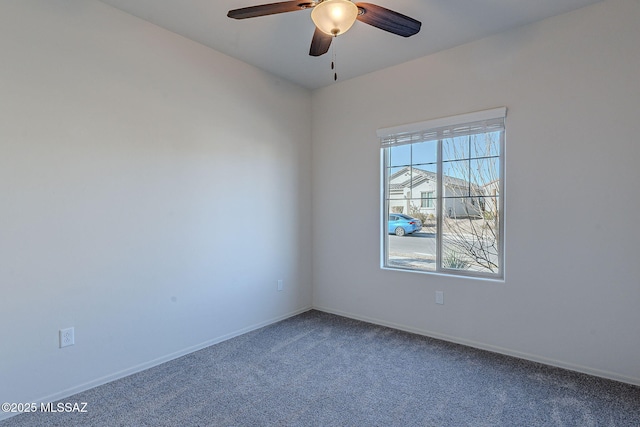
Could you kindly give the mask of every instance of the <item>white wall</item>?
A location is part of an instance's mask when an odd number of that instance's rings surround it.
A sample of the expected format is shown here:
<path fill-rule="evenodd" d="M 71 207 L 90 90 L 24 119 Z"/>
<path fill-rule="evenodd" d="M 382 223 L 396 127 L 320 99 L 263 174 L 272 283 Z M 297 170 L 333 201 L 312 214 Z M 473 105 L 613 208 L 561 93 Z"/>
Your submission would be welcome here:
<path fill-rule="evenodd" d="M 636 0 L 606 0 L 605 2 L 365 76 L 333 85 L 313 93 L 312 193 L 313 221 L 313 304 L 317 308 L 634 383 L 640 385 L 640 263 L 638 214 L 640 210 L 640 119 L 640 3 Z M 506 153 L 506 281 L 496 282 L 381 270 L 379 266 L 380 238 L 380 161 L 375 129 L 502 106 L 508 107 Z M 435 290 L 444 290 L 445 305 L 435 305 Z M 339 216 L 353 219 L 350 223 L 338 223 Z"/>
<path fill-rule="evenodd" d="M 308 308 L 311 304 L 310 191 L 311 95 L 306 90 L 95 1 L 81 0 L 3 0 L 0 4 L 0 302 L 0 402 L 27 402 L 63 396 Z M 75 326 L 76 346 L 58 349 L 58 329 Z M 284 291 L 276 291 L 277 279 L 284 279 Z"/>

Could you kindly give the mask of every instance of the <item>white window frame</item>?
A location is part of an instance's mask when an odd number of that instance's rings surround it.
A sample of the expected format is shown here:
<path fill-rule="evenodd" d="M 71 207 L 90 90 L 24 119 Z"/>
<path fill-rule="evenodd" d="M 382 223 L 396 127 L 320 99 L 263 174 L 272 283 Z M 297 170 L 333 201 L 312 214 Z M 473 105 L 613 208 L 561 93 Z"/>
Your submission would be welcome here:
<path fill-rule="evenodd" d="M 505 214 L 504 204 L 505 196 L 505 162 L 506 106 L 487 110 L 385 128 L 378 129 L 377 134 L 381 143 L 381 185 L 381 268 L 385 269 L 452 276 L 459 276 L 503 281 L 505 268 L 505 236 L 504 232 Z M 492 132 L 494 128 L 501 131 L 499 162 L 499 182 L 498 189 L 500 196 L 498 200 L 499 223 L 498 262 L 498 273 L 448 269 L 442 266 L 442 211 L 443 195 L 442 166 L 443 162 L 442 153 L 442 139 L 458 136 L 477 134 L 480 128 L 484 132 Z M 436 267 L 434 271 L 429 270 L 417 269 L 389 265 L 388 260 L 389 237 L 387 231 L 388 212 L 389 214 L 387 191 L 389 187 L 387 181 L 387 160 L 385 156 L 390 147 L 421 142 L 430 140 L 438 140 L 438 190 L 436 196 L 436 205 L 438 209 L 437 232 Z"/>

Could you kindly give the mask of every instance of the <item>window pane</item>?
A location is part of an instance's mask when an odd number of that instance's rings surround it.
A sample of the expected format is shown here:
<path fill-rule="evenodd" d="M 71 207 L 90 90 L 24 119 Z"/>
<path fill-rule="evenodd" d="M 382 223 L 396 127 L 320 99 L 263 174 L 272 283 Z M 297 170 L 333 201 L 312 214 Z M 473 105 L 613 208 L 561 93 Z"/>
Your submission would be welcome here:
<path fill-rule="evenodd" d="M 410 186 L 411 180 L 410 168 L 406 167 L 393 167 L 391 168 L 387 168 L 387 175 L 386 179 L 388 187 L 386 197 L 389 199 L 405 199 L 407 186 Z"/>
<path fill-rule="evenodd" d="M 499 178 L 499 158 L 482 158 L 484 159 L 470 160 L 470 180 L 472 185 L 470 187 L 472 195 L 486 195 L 488 191 L 498 186 Z"/>
<path fill-rule="evenodd" d="M 460 160 L 462 161 L 447 162 L 442 164 L 442 178 L 444 186 L 444 192 L 443 196 L 446 198 L 457 197 L 467 197 L 475 194 L 479 191 L 470 180 L 469 160 Z M 454 212 L 457 214 L 462 211 L 457 207 Z M 453 206 L 454 201 L 450 201 L 447 206 Z"/>
<path fill-rule="evenodd" d="M 483 157 L 500 156 L 500 132 L 490 132 L 492 133 L 473 135 L 471 137 L 471 157 L 474 158 Z"/>
<path fill-rule="evenodd" d="M 434 141 L 431 141 L 414 144 L 413 145 L 412 161 L 414 165 L 420 167 L 420 165 L 433 164 L 434 168 L 437 161 L 437 152 L 438 140 Z"/>
<path fill-rule="evenodd" d="M 424 165 L 420 168 L 414 167 L 412 172 L 411 193 L 411 197 L 417 197 L 424 192 L 435 192 L 437 189 L 437 180 L 436 165 Z"/>
<path fill-rule="evenodd" d="M 389 152 L 388 154 L 389 166 L 406 166 L 411 164 L 411 145 L 402 145 L 388 148 Z"/>
<path fill-rule="evenodd" d="M 436 220 L 435 215 L 430 216 L 424 215 L 425 223 L 414 215 L 408 215 L 408 218 L 403 216 L 393 216 L 394 221 L 389 220 L 387 226 L 387 260 L 386 265 L 390 267 L 403 268 L 415 270 L 431 271 L 435 271 L 436 253 Z M 409 200 L 409 207 L 412 204 L 419 204 L 420 199 Z M 417 226 L 415 219 L 420 221 Z"/>
<path fill-rule="evenodd" d="M 469 186 L 469 160 L 458 160 L 460 161 L 448 162 L 442 162 L 442 178 L 447 182 L 453 185 L 464 188 Z"/>
<path fill-rule="evenodd" d="M 478 210 L 478 215 L 447 215 L 443 217 L 442 234 L 442 269 L 473 271 L 487 273 L 499 273 L 499 217 L 497 209 L 498 203 L 498 197 L 493 198 L 483 198 L 484 211 Z M 447 200 L 450 204 L 449 209 L 453 206 L 474 206 L 473 198 L 458 198 Z M 475 206 L 480 205 L 479 200 L 475 198 Z"/>
<path fill-rule="evenodd" d="M 463 137 L 449 138 L 442 141 L 442 153 L 443 161 L 452 160 L 462 159 L 466 159 L 470 157 L 469 148 L 469 139 L 468 135 Z"/>

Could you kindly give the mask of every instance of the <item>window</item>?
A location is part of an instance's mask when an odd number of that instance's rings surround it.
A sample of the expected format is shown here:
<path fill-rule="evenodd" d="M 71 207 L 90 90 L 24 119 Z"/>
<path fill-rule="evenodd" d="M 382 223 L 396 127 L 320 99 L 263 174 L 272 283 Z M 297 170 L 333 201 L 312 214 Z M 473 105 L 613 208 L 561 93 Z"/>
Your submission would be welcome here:
<path fill-rule="evenodd" d="M 433 208 L 435 207 L 434 200 L 434 192 L 432 191 L 426 193 L 427 195 L 427 202 L 425 207 L 429 208 Z"/>
<path fill-rule="evenodd" d="M 503 230 L 504 182 L 504 152 L 506 107 L 458 116 L 377 130 L 381 140 L 382 162 L 382 217 L 383 226 L 382 267 L 386 268 L 492 278 L 502 278 L 504 269 L 504 234 Z"/>
<path fill-rule="evenodd" d="M 423 208 L 434 208 L 435 204 L 434 203 L 434 192 L 432 191 L 422 191 L 421 194 L 420 207 Z"/>

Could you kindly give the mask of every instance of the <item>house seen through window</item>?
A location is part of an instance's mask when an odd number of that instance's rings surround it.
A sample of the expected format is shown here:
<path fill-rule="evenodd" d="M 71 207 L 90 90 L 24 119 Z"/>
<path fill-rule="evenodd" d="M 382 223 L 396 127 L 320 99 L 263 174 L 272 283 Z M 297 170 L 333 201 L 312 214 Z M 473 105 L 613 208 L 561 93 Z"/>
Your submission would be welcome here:
<path fill-rule="evenodd" d="M 382 157 L 383 212 L 382 267 L 387 268 L 493 278 L 502 278 L 504 269 L 502 215 L 504 203 L 504 132 L 505 107 L 469 114 L 380 130 Z"/>

